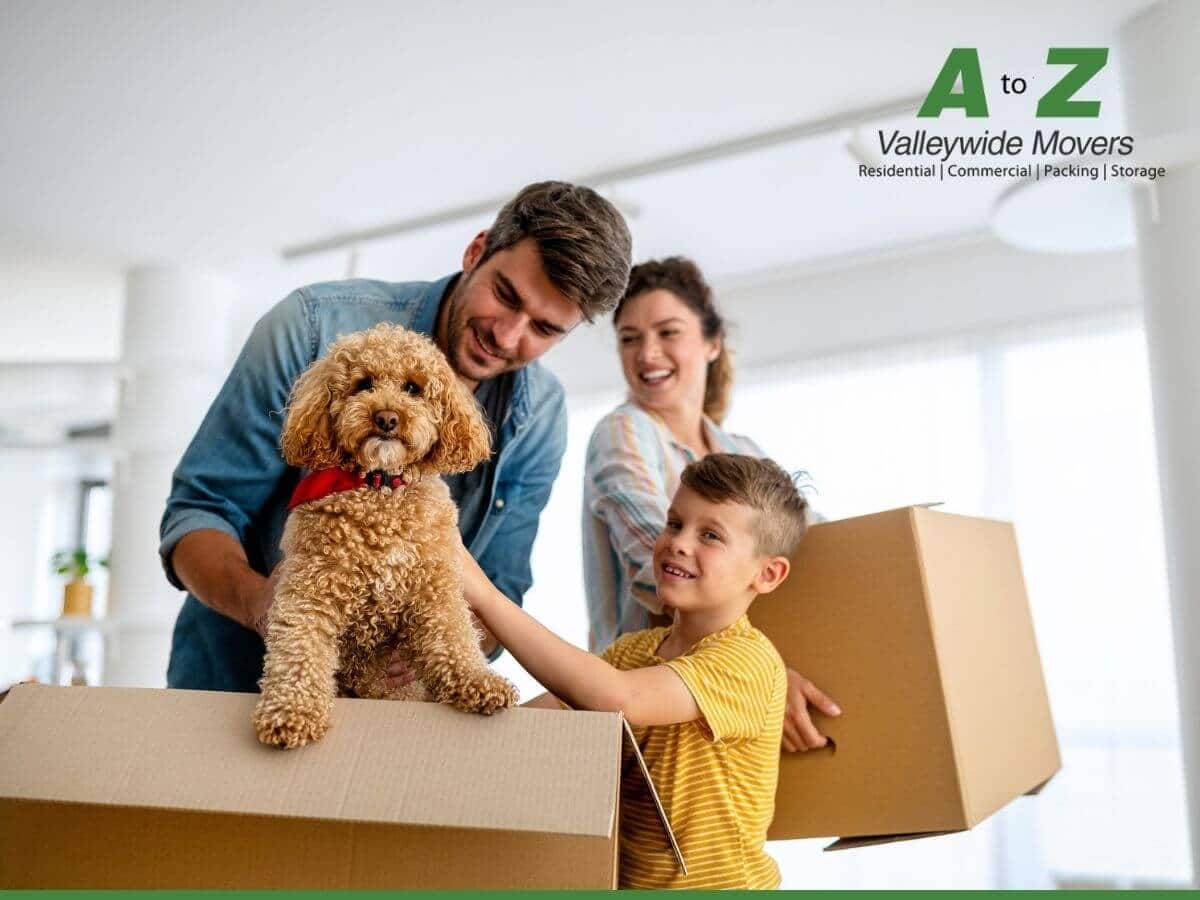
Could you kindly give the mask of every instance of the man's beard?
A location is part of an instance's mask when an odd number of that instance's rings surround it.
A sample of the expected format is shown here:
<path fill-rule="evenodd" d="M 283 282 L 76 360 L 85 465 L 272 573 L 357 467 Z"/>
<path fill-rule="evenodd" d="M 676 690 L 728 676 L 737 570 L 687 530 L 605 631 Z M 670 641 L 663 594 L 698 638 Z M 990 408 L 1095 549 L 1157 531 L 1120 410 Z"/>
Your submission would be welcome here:
<path fill-rule="evenodd" d="M 498 351 L 490 335 L 479 335 L 478 330 L 471 327 L 465 314 L 460 314 L 460 307 L 465 303 L 465 289 L 469 281 L 460 281 L 448 301 L 450 306 L 447 318 L 447 348 L 454 368 L 462 375 L 473 380 L 483 380 L 493 378 L 505 372 L 519 368 L 509 357 Z M 469 366 L 473 368 L 475 364 L 475 355 L 468 350 L 467 343 L 472 340 L 471 331 L 475 334 L 475 340 L 487 351 L 494 354 L 496 358 L 487 360 L 492 364 L 480 372 L 462 370 Z M 492 367 L 498 364 L 498 368 Z"/>

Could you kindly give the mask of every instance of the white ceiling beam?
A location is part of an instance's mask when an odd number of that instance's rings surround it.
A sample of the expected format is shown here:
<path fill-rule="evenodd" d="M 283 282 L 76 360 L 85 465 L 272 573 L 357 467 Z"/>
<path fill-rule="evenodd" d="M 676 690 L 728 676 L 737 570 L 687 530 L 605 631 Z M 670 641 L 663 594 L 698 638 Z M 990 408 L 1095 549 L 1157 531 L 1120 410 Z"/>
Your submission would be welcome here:
<path fill-rule="evenodd" d="M 923 99 L 919 94 L 702 146 L 588 174 L 572 179 L 576 183 L 603 187 L 791 143 L 814 137 L 846 130 L 912 112 L 918 108 Z M 512 198 L 507 194 L 468 204 L 452 207 L 359 230 L 344 232 L 317 240 L 283 248 L 281 253 L 285 261 L 346 248 L 495 212 Z"/>

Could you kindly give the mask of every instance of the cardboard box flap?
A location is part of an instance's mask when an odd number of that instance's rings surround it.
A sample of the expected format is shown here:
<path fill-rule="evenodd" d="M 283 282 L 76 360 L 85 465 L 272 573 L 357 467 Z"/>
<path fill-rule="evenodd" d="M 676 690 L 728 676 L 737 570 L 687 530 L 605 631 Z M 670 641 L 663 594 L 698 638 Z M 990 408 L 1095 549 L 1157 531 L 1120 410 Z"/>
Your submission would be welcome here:
<path fill-rule="evenodd" d="M 1051 776 L 1025 792 L 1025 796 L 1038 796 L 1046 786 L 1054 778 Z"/>
<path fill-rule="evenodd" d="M 627 720 L 622 717 L 625 735 L 637 764 L 642 777 L 651 795 L 660 821 L 681 873 L 686 876 L 688 872 L 685 859 L 679 846 L 669 819 L 663 806 L 659 795 L 634 734 Z"/>
<path fill-rule="evenodd" d="M 936 831 L 934 832 L 924 832 L 887 835 L 871 835 L 843 838 L 837 840 L 822 849 L 825 853 L 865 847 L 882 845 L 950 834 L 960 832 L 954 831 Z"/>
<path fill-rule="evenodd" d="M 623 721 L 616 714 L 514 709 L 489 717 L 466 714 L 439 704 L 337 699 L 332 728 L 321 742 L 288 752 L 258 743 L 249 722 L 258 695 L 117 688 L 55 688 L 23 684 L 0 705 L 0 797 L 21 799 L 335 820 L 608 837 L 615 829 Z"/>

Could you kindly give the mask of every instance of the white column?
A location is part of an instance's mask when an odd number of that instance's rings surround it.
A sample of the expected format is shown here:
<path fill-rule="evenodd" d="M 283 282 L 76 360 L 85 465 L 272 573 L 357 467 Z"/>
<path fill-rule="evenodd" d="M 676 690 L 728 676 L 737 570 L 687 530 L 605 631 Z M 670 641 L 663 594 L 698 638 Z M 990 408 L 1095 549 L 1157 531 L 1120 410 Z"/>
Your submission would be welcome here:
<path fill-rule="evenodd" d="M 1121 29 L 1122 80 L 1128 126 L 1147 164 L 1159 153 L 1169 173 L 1149 188 L 1138 190 L 1136 204 L 1139 258 L 1143 285 L 1145 323 L 1150 362 L 1167 556 L 1194 882 L 1200 879 L 1200 653 L 1200 465 L 1200 149 L 1200 71 L 1194 62 L 1200 34 L 1200 4 L 1186 0 L 1166 0 L 1132 19 Z"/>
<path fill-rule="evenodd" d="M 121 385 L 114 424 L 113 535 L 108 615 L 116 627 L 109 640 L 104 680 L 109 685 L 160 687 L 164 685 L 171 631 L 182 597 L 165 579 L 157 552 L 159 525 L 170 487 L 171 474 L 227 373 L 228 320 L 234 292 L 227 281 L 210 273 L 173 267 L 136 268 L 127 274 L 121 360 Z"/>

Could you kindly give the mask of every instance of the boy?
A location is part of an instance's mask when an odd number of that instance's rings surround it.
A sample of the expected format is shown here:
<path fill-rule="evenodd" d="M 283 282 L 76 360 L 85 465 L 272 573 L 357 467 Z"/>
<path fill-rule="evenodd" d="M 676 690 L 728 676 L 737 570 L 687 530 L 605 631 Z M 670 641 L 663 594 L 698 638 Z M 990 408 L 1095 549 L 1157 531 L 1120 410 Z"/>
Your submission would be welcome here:
<path fill-rule="evenodd" d="M 673 625 L 626 634 L 596 658 L 562 640 L 496 592 L 468 592 L 474 611 L 505 648 L 549 691 L 528 705 L 558 708 L 558 698 L 578 709 L 621 711 L 633 729 L 687 863 L 688 875 L 679 872 L 647 790 L 625 760 L 621 799 L 621 888 L 774 889 L 780 882 L 778 867 L 763 847 L 773 812 L 787 684 L 784 664 L 768 639 L 748 622 L 746 611 L 757 596 L 774 590 L 788 577 L 789 558 L 807 529 L 807 503 L 786 473 L 774 462 L 741 455 L 712 454 L 686 467 L 653 554 L 658 595 L 673 617 Z"/>

